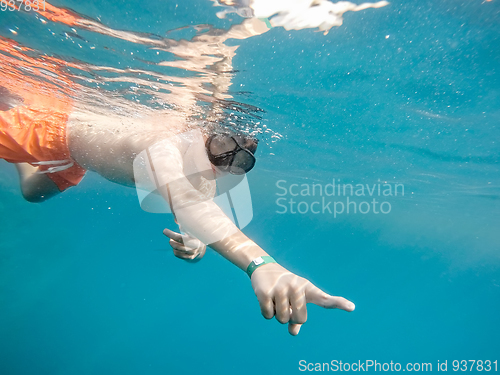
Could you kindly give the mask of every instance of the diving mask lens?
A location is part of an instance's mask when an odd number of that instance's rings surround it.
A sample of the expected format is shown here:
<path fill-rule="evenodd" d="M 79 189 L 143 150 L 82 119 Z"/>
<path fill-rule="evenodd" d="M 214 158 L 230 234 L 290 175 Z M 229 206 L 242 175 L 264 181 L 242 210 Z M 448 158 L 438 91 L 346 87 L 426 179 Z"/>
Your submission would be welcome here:
<path fill-rule="evenodd" d="M 237 175 L 241 175 L 246 173 L 250 171 L 253 167 L 255 163 L 255 158 L 247 149 L 242 149 L 236 153 L 231 164 L 229 168 L 230 173 Z"/>

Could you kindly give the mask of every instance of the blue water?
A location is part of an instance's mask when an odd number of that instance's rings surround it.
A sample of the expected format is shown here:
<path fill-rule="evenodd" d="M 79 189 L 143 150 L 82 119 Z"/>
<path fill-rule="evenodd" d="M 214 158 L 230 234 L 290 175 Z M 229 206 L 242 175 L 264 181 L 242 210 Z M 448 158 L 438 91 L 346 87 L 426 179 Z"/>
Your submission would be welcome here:
<path fill-rule="evenodd" d="M 80 185 L 40 205 L 27 203 L 20 196 L 15 168 L 2 160 L 0 166 L 0 374 L 299 374 L 299 361 L 328 363 L 332 360 L 425 363 L 448 362 L 448 372 L 453 372 L 452 360 L 500 360 L 500 151 L 500 4 L 498 0 L 393 2 L 386 8 L 345 14 L 344 24 L 325 35 L 308 30 L 290 31 L 276 28 L 263 35 L 229 44 L 240 45 L 233 63 L 235 100 L 264 109 L 261 122 L 283 137 L 275 143 L 268 139 L 260 143 L 256 168 L 248 175 L 255 218 L 243 231 L 290 270 L 304 276 L 329 293 L 343 296 L 356 303 L 356 311 L 349 313 L 309 305 L 308 320 L 297 337 L 290 336 L 285 325 L 263 319 L 247 276 L 211 250 L 199 264 L 187 264 L 175 258 L 161 232 L 164 227 L 176 228 L 171 216 L 146 213 L 140 209 L 134 190 L 115 185 L 90 172 Z M 209 1 L 100 2 L 54 1 L 115 29 L 164 35 L 166 31 L 185 26 L 207 24 L 226 29 L 241 18 L 219 20 Z M 277 181 L 288 184 L 330 184 L 333 178 L 351 184 L 404 183 L 405 195 L 387 198 L 392 208 L 390 214 L 279 214 Z M 125 52 L 84 49 L 50 35 L 71 30 L 65 26 L 39 23 L 32 14 L 0 14 L 0 35 L 49 54 L 97 65 L 117 66 L 118 62 L 143 67 L 128 52 L 144 58 L 154 55 L 147 47 L 84 31 L 78 33 L 97 45 Z M 190 38 L 191 29 L 185 29 L 177 38 Z M 309 204 L 319 198 L 302 197 Z M 8 30 L 19 27 L 17 36 Z"/>

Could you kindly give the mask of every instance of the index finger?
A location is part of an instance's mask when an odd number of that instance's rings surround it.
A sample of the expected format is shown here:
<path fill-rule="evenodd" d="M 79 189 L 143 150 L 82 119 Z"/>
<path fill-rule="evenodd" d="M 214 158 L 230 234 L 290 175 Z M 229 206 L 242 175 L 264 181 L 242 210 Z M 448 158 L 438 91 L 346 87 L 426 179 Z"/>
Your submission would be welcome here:
<path fill-rule="evenodd" d="M 350 301 L 342 297 L 332 296 L 326 293 L 312 284 L 310 284 L 305 290 L 307 303 L 312 303 L 327 309 L 333 309 L 338 308 L 350 312 L 355 309 L 355 305 Z"/>
<path fill-rule="evenodd" d="M 293 336 L 299 335 L 298 334 L 301 328 L 302 324 L 291 323 L 290 321 L 288 328 L 289 333 Z"/>
<path fill-rule="evenodd" d="M 166 227 L 163 231 L 163 234 L 173 240 L 182 244 L 184 243 L 182 234 L 178 233 L 172 231 L 167 228 Z"/>

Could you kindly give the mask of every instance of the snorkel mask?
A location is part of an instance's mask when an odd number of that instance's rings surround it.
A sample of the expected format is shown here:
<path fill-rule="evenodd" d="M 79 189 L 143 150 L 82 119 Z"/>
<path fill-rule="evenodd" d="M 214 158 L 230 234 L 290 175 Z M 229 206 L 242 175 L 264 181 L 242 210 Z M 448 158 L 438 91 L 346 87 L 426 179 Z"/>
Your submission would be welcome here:
<path fill-rule="evenodd" d="M 234 175 L 242 175 L 248 172 L 253 168 L 256 161 L 254 155 L 259 140 L 249 136 L 228 134 L 214 134 L 207 139 L 206 146 L 208 157 L 211 163 L 222 171 L 226 171 Z"/>

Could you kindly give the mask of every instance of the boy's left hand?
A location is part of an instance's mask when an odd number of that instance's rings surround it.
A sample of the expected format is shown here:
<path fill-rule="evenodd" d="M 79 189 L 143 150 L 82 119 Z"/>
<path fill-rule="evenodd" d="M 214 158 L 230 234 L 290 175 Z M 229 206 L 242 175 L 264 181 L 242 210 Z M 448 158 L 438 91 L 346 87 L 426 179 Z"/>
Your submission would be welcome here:
<path fill-rule="evenodd" d="M 202 242 L 197 239 L 186 234 L 177 233 L 170 230 L 166 228 L 163 232 L 164 235 L 170 238 L 169 242 L 172 248 L 175 256 L 179 258 L 187 261 L 191 263 L 195 263 L 202 259 L 205 254 L 206 250 L 206 246 Z"/>

